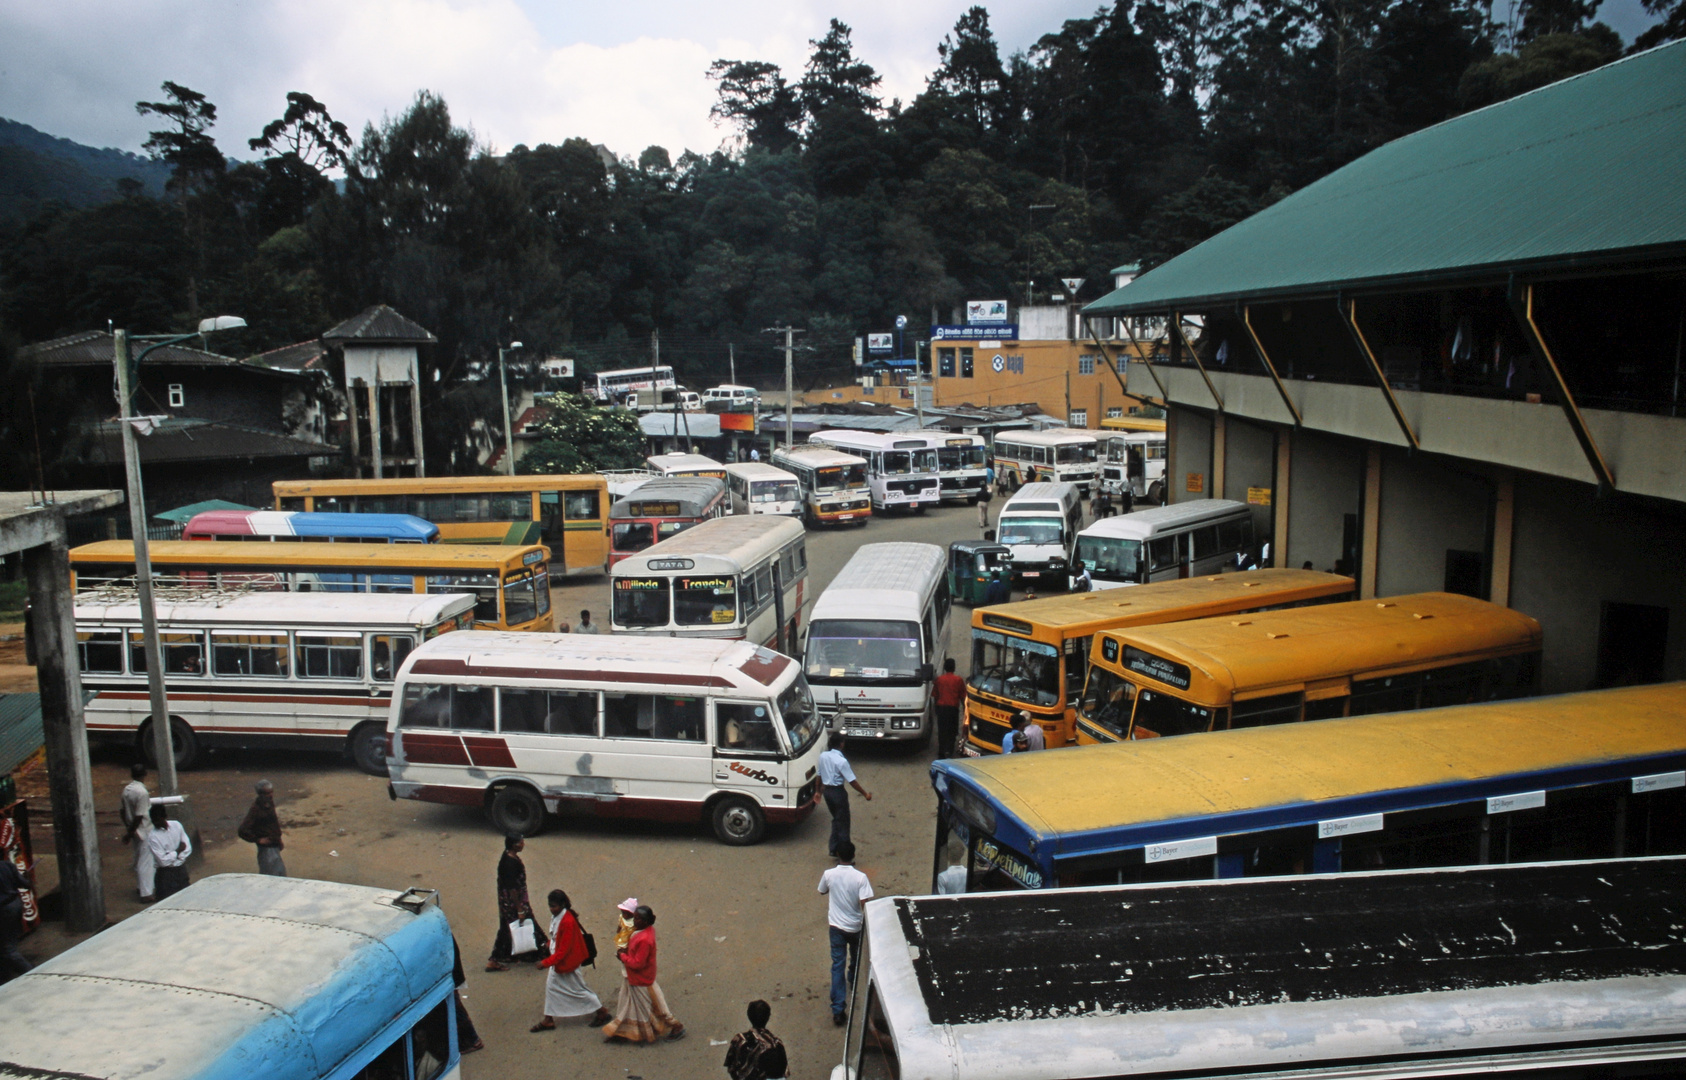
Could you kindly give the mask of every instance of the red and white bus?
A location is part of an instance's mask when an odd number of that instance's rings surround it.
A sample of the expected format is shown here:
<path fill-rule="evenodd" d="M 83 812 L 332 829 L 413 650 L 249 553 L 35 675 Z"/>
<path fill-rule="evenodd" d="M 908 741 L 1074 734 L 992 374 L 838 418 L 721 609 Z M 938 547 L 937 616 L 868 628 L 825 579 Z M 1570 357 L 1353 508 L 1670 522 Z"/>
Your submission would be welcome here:
<path fill-rule="evenodd" d="M 670 476 L 650 480 L 614 502 L 610 510 L 611 543 L 610 566 L 702 522 L 726 516 L 728 509 L 726 485 L 720 480 L 704 476 Z"/>

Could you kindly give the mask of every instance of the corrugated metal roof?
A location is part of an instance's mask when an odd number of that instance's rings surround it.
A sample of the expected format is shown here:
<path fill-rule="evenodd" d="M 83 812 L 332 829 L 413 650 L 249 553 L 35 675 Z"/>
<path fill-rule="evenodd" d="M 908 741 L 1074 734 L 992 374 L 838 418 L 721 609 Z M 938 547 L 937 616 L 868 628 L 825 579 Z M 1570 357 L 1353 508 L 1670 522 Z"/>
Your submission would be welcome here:
<path fill-rule="evenodd" d="M 321 369 L 328 352 L 327 347 L 319 340 L 308 340 L 246 357 L 244 362 L 251 365 L 281 370 L 300 371 Z"/>
<path fill-rule="evenodd" d="M 431 344 L 438 340 L 433 334 L 387 305 L 382 304 L 371 307 L 325 332 L 320 339 L 325 342 L 402 343 Z"/>
<path fill-rule="evenodd" d="M 43 365 L 64 366 L 99 366 L 110 368 L 113 363 L 113 335 L 105 331 L 88 331 L 26 346 L 19 350 L 19 357 Z M 179 345 L 171 345 L 156 350 L 147 357 L 147 366 L 175 365 L 180 366 L 253 368 L 263 373 L 293 379 L 300 377 L 295 372 L 257 365 L 248 365 L 235 358 Z M 130 340 L 131 357 L 137 356 L 148 346 L 146 342 Z"/>
<path fill-rule="evenodd" d="M 45 744 L 39 694 L 31 693 L 0 694 L 0 777 L 10 773 Z"/>
<path fill-rule="evenodd" d="M 1592 257 L 1686 252 L 1686 42 L 1675 42 L 1392 141 L 1085 307 L 1085 315 L 1110 315 L 1198 308 L 1248 298 L 1292 297 L 1435 278 L 1475 278 L 1514 268 Z"/>
<path fill-rule="evenodd" d="M 236 459 L 332 456 L 340 453 L 340 447 L 288 436 L 284 434 L 227 422 L 182 418 L 169 418 L 150 434 L 136 440 L 142 464 Z M 105 462 L 122 463 L 121 432 L 114 422 L 99 424 L 95 442 Z"/>
<path fill-rule="evenodd" d="M 203 512 L 223 510 L 250 511 L 258 508 L 220 499 L 211 499 L 152 514 L 154 519 L 170 521 L 184 526 L 196 515 Z"/>
<path fill-rule="evenodd" d="M 668 437 L 675 436 L 706 439 L 719 437 L 721 433 L 719 416 L 714 414 L 681 412 L 676 418 L 672 412 L 654 412 L 642 414 L 638 419 L 644 435 L 652 437 Z"/>

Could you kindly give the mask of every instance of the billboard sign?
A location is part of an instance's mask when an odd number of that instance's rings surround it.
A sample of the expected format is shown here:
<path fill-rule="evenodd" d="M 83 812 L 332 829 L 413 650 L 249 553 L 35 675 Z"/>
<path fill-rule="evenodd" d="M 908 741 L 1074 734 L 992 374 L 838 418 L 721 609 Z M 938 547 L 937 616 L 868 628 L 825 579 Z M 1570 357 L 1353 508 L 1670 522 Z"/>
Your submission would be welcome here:
<path fill-rule="evenodd" d="M 968 323 L 1005 323 L 1008 318 L 1008 300 L 968 301 L 966 307 L 966 318 Z"/>
<path fill-rule="evenodd" d="M 873 333 L 867 335 L 868 351 L 875 353 L 889 353 L 894 351 L 894 333 Z"/>
<path fill-rule="evenodd" d="M 1018 340 L 1019 326 L 1015 323 L 997 323 L 990 324 L 955 326 L 931 326 L 931 337 L 933 341 L 980 341 L 984 340 L 1013 341 Z"/>

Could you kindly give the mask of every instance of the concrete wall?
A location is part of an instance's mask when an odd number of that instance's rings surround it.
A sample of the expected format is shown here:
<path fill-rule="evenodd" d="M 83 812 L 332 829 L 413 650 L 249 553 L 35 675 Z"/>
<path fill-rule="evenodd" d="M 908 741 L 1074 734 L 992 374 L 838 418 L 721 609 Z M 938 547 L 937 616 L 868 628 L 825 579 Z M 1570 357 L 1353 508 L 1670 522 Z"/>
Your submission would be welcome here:
<path fill-rule="evenodd" d="M 1187 409 L 1172 408 L 1168 412 L 1167 426 L 1169 451 L 1166 480 L 1168 503 L 1215 497 L 1212 488 L 1212 420 L 1207 415 Z M 1186 491 L 1186 475 L 1197 472 L 1202 478 L 1202 492 L 1194 493 Z"/>
<path fill-rule="evenodd" d="M 1481 552 L 1489 566 L 1488 540 L 1492 505 L 1492 484 L 1482 477 L 1458 471 L 1427 454 L 1410 455 L 1391 448 L 1383 452 L 1377 568 L 1377 594 L 1382 596 L 1444 589 L 1448 549 Z"/>
<path fill-rule="evenodd" d="M 1249 488 L 1271 489 L 1274 504 L 1276 435 L 1273 429 L 1228 418 L 1226 425 L 1224 487 L 1220 497 L 1246 503 Z M 1253 506 L 1255 534 L 1262 543 L 1270 539 L 1273 528 L 1273 506 Z"/>
<path fill-rule="evenodd" d="M 1309 559 L 1317 570 L 1332 570 L 1342 555 L 1345 515 L 1361 517 L 1365 460 L 1364 444 L 1303 431 L 1294 433 L 1288 497 L 1288 548 L 1277 565 L 1298 567 Z"/>

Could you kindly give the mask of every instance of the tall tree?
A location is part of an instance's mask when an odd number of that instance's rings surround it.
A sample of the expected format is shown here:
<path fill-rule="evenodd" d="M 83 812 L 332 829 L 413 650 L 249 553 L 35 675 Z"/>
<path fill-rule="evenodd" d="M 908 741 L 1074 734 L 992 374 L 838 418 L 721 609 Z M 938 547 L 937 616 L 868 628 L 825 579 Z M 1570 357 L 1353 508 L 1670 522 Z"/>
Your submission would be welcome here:
<path fill-rule="evenodd" d="M 707 76 L 718 83 L 718 99 L 710 111 L 711 118 L 735 124 L 749 146 L 777 152 L 793 147 L 798 141 L 797 127 L 801 119 L 801 105 L 796 92 L 786 81 L 777 65 L 761 61 L 737 61 L 721 59 L 711 64 Z"/>
<path fill-rule="evenodd" d="M 199 321 L 199 285 L 205 271 L 207 207 L 203 205 L 226 170 L 226 161 L 207 131 L 216 123 L 216 106 L 203 94 L 169 80 L 161 85 L 168 100 L 161 102 L 136 102 L 137 114 L 158 116 L 174 126 L 151 132 L 143 147 L 151 156 L 172 166 L 173 176 L 166 186 L 181 202 L 185 232 L 193 252 L 193 269 L 187 281 L 187 307 L 191 322 Z"/>
<path fill-rule="evenodd" d="M 809 41 L 812 50 L 804 76 L 797 88 L 803 112 L 811 119 L 830 108 L 837 107 L 873 114 L 881 110 L 881 102 L 875 91 L 881 79 L 871 66 L 857 59 L 853 53 L 850 27 L 833 17 L 825 38 Z"/>
<path fill-rule="evenodd" d="M 954 113 L 980 136 L 994 128 L 1004 119 L 1007 107 L 1007 74 L 1000 58 L 998 46 L 990 29 L 987 10 L 981 6 L 972 6 L 958 19 L 952 31 L 937 48 L 941 63 L 928 81 L 928 90 L 951 100 Z"/>
<path fill-rule="evenodd" d="M 278 228 L 302 222 L 311 205 L 333 187 L 324 174 L 331 169 L 343 170 L 348 166 L 351 140 L 347 126 L 331 117 L 326 107 L 307 93 L 293 91 L 286 95 L 287 107 L 282 116 L 268 123 L 258 137 L 248 140 L 249 148 L 264 153 L 262 198 L 263 226 L 266 235 Z"/>

